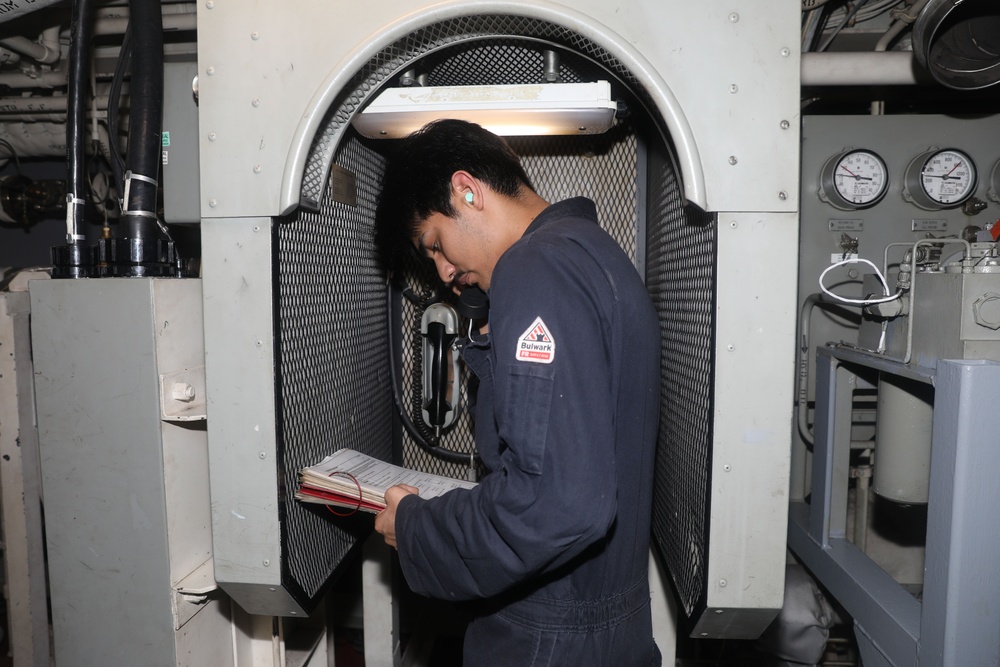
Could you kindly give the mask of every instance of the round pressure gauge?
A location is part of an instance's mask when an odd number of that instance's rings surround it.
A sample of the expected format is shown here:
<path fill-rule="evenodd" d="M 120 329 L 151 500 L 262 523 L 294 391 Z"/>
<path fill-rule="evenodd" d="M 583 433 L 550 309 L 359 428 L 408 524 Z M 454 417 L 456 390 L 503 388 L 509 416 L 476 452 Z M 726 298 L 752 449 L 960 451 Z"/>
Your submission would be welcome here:
<path fill-rule="evenodd" d="M 821 172 L 819 197 L 836 208 L 844 210 L 853 210 L 873 206 L 885 196 L 888 188 L 888 175 L 886 166 L 882 158 L 872 151 L 850 149 L 832 157 L 825 163 Z"/>
<path fill-rule="evenodd" d="M 989 189 L 987 194 L 992 201 L 1000 202 L 1000 160 L 997 160 L 992 169 L 990 179 Z"/>
<path fill-rule="evenodd" d="M 974 194 L 977 182 L 977 173 L 975 164 L 967 154 L 955 149 L 932 149 L 915 157 L 907 167 L 904 179 L 904 197 L 919 207 L 929 210 L 937 210 L 959 206 Z"/>

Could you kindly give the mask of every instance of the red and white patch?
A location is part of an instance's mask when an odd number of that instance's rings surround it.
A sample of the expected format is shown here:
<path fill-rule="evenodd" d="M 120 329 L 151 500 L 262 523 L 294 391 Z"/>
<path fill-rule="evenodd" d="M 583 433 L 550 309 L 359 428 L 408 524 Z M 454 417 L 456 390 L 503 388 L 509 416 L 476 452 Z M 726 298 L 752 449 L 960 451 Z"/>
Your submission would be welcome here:
<path fill-rule="evenodd" d="M 519 338 L 517 342 L 516 359 L 520 361 L 549 364 L 554 360 L 555 352 L 555 342 L 541 318 L 537 317 L 531 325 Z"/>

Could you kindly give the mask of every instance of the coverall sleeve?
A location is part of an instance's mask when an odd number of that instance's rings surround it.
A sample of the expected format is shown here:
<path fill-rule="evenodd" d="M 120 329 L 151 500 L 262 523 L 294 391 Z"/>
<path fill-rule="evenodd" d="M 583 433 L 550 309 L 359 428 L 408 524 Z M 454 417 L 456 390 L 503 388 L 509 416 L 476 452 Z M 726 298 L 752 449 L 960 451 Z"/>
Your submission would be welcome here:
<path fill-rule="evenodd" d="M 430 500 L 407 495 L 398 506 L 396 522 L 399 557 L 406 580 L 413 591 L 436 598 L 460 600 L 490 597 L 524 581 L 561 567 L 606 535 L 617 515 L 609 312 L 614 293 L 597 264 L 585 253 L 576 254 L 533 239 L 508 251 L 492 275 L 490 332 L 495 353 L 493 415 L 487 415 L 482 405 L 477 419 L 495 419 L 501 442 L 500 466 L 469 491 L 455 491 Z M 521 340 L 543 341 L 546 336 L 552 344 L 550 358 L 543 353 L 530 359 L 517 358 Z"/>

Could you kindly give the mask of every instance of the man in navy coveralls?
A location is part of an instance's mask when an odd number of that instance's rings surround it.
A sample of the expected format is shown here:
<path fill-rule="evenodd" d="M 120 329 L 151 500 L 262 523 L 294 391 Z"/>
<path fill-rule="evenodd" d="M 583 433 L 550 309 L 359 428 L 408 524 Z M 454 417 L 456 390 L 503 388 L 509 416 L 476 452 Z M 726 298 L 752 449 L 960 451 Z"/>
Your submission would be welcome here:
<path fill-rule="evenodd" d="M 388 260 L 409 248 L 432 260 L 442 281 L 457 289 L 476 284 L 490 294 L 489 330 L 465 346 L 462 357 L 480 380 L 475 418 L 477 449 L 489 470 L 477 487 L 424 501 L 413 487 L 395 486 L 386 494 L 387 508 L 376 517 L 375 528 L 398 553 L 405 580 L 414 592 L 443 600 L 478 601 L 477 614 L 465 633 L 464 666 L 591 665 L 659 665 L 661 659 L 652 637 L 647 571 L 654 454 L 658 419 L 660 335 L 657 316 L 638 273 L 622 249 L 597 223 L 594 203 L 581 197 L 550 205 L 534 192 L 519 160 L 503 140 L 474 124 L 444 119 L 400 141 L 386 166 L 376 217 L 376 241 Z"/>

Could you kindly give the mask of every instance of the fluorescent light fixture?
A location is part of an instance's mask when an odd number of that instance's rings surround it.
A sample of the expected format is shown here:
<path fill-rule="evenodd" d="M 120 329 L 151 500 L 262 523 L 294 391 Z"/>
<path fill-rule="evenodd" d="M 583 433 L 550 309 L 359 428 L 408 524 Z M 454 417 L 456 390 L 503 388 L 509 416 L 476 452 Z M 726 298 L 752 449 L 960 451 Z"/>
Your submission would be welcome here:
<path fill-rule="evenodd" d="M 437 119 L 452 118 L 474 122 L 499 135 L 511 136 L 560 134 L 565 135 L 599 134 L 607 131 L 612 125 L 617 108 L 616 102 L 612 99 L 609 81 L 598 82 L 481 86 L 416 87 L 391 88 L 384 91 L 352 120 L 354 126 L 365 138 L 401 138 Z"/>

